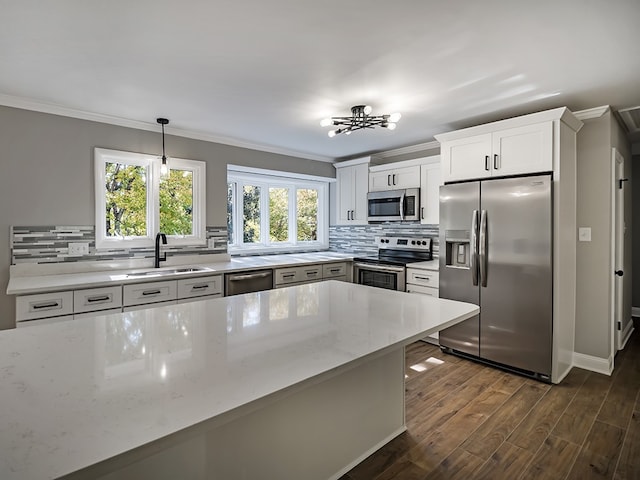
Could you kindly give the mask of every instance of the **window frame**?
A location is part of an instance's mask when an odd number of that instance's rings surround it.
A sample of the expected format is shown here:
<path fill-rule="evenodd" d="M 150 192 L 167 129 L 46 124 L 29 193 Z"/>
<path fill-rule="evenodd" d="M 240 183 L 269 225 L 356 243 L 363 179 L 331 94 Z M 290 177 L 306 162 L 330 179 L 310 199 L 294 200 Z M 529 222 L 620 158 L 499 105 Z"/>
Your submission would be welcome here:
<path fill-rule="evenodd" d="M 161 159 L 153 155 L 100 148 L 94 148 L 95 209 L 95 235 L 96 249 L 153 247 L 160 223 L 159 192 L 161 173 Z M 105 167 L 106 163 L 123 163 L 129 165 L 141 166 L 145 168 L 147 190 L 146 209 L 147 226 L 146 235 L 133 237 L 128 236 L 118 237 L 107 236 L 105 231 L 106 221 L 106 176 Z M 170 245 L 201 245 L 206 244 L 206 162 L 177 158 L 169 158 L 169 169 L 192 171 L 193 201 L 192 219 L 193 223 L 193 235 L 166 235 Z"/>
<path fill-rule="evenodd" d="M 329 219 L 329 179 L 320 179 L 298 178 L 294 176 L 275 175 L 271 171 L 265 170 L 262 174 L 258 168 L 245 171 L 228 168 L 227 174 L 227 185 L 233 183 L 232 194 L 232 242 L 228 242 L 228 253 L 233 254 L 254 254 L 284 251 L 308 251 L 328 249 Z M 318 191 L 318 211 L 317 215 L 318 225 L 317 240 L 311 241 L 297 241 L 297 189 L 313 189 Z M 244 243 L 243 238 L 243 218 L 237 213 L 243 211 L 242 205 L 243 197 L 241 189 L 245 185 L 252 185 L 261 187 L 260 204 L 260 241 L 256 243 Z M 269 188 L 285 188 L 289 190 L 288 203 L 288 241 L 272 242 L 270 236 Z"/>

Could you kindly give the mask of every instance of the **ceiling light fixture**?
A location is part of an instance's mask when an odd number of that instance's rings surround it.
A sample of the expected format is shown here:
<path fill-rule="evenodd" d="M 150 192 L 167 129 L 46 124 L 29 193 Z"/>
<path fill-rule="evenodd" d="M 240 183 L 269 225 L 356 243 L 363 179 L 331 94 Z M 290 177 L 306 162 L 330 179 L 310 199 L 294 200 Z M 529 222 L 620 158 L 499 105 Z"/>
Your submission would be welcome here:
<path fill-rule="evenodd" d="M 157 118 L 157 123 L 162 126 L 162 153 L 161 174 L 165 176 L 168 172 L 168 164 L 167 159 L 165 153 L 165 137 L 164 126 L 168 124 L 169 120 L 165 118 Z"/>
<path fill-rule="evenodd" d="M 351 108 L 352 115 L 345 117 L 334 117 L 323 119 L 320 123 L 321 126 L 338 126 L 339 128 L 329 131 L 327 136 L 332 137 L 342 133 L 348 135 L 357 130 L 368 128 L 372 129 L 378 126 L 392 130 L 396 128 L 396 124 L 401 117 L 401 113 L 397 113 L 375 116 L 370 114 L 373 107 L 366 105 L 356 105 Z"/>

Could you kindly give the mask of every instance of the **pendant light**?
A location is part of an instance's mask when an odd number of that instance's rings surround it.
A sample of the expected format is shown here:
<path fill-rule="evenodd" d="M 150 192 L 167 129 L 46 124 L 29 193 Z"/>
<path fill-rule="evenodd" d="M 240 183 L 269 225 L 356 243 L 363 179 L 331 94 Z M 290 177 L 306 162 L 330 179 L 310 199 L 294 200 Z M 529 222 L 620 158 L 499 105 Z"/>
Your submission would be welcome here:
<path fill-rule="evenodd" d="M 164 126 L 168 124 L 169 120 L 165 118 L 157 118 L 157 123 L 162 126 L 162 153 L 161 174 L 166 175 L 169 169 L 168 166 L 168 162 L 165 153 L 165 139 Z"/>

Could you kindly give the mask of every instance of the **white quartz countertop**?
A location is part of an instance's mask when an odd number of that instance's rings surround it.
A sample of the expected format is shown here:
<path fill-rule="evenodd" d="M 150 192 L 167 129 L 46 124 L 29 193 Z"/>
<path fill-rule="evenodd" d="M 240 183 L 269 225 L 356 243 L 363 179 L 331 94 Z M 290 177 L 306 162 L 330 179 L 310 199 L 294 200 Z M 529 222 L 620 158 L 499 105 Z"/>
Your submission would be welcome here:
<path fill-rule="evenodd" d="M 316 376 L 361 361 L 386 350 L 397 348 L 479 313 L 476 305 L 335 281 L 330 281 L 185 304 L 62 322 L 0 332 L 0 479 L 54 478 L 110 458 L 203 421 L 217 418 L 244 404 L 260 405 L 266 396 L 301 383 Z"/>
<path fill-rule="evenodd" d="M 407 264 L 407 268 L 413 268 L 425 270 L 435 271 L 439 271 L 439 259 L 432 259 L 434 260 L 413 263 Z"/>
<path fill-rule="evenodd" d="M 352 260 L 353 255 L 327 251 L 321 252 L 256 256 L 234 257 L 228 261 L 213 263 L 189 263 L 188 266 L 196 266 L 203 269 L 197 272 L 181 273 L 173 275 L 143 276 L 131 276 L 132 272 L 140 273 L 145 272 L 159 272 L 178 268 L 182 265 L 164 266 L 158 269 L 150 268 L 141 268 L 70 273 L 39 275 L 11 275 L 7 288 L 7 295 L 20 295 L 83 288 L 91 288 L 113 284 L 140 283 L 142 282 L 201 276 L 260 268 L 277 268 L 298 265 L 339 261 Z"/>

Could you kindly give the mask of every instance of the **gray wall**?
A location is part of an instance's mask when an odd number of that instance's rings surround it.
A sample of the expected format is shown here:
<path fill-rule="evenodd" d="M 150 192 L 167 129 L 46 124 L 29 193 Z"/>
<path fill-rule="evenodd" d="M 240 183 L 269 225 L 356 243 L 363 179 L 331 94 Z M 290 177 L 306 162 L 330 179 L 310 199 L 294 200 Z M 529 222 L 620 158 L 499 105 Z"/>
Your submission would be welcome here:
<path fill-rule="evenodd" d="M 0 106 L 0 329 L 14 327 L 14 298 L 5 295 L 9 274 L 10 253 L 9 248 L 9 226 L 14 225 L 94 225 L 93 148 L 100 147 L 149 154 L 161 154 L 161 133 L 139 130 Z M 335 170 L 330 163 L 309 160 L 174 136 L 167 136 L 166 143 L 168 156 L 207 161 L 207 225 L 226 225 L 226 167 L 227 163 L 329 177 L 335 177 Z"/>
<path fill-rule="evenodd" d="M 584 125 L 577 135 L 577 219 L 578 227 L 592 227 L 592 242 L 577 242 L 577 289 L 575 352 L 605 359 L 615 352 L 611 352 L 610 284 L 613 267 L 610 260 L 611 243 L 611 186 L 613 182 L 611 171 L 612 147 L 615 146 L 625 158 L 626 176 L 631 177 L 630 147 L 624 133 L 612 114 L 609 112 L 600 118 L 584 120 Z M 631 318 L 631 275 L 624 275 L 625 306 L 624 319 L 629 322 Z M 631 228 L 628 228 L 625 240 L 627 254 L 625 261 L 625 270 L 631 270 Z M 625 197 L 625 214 L 627 226 L 631 227 L 631 191 L 627 189 Z"/>

